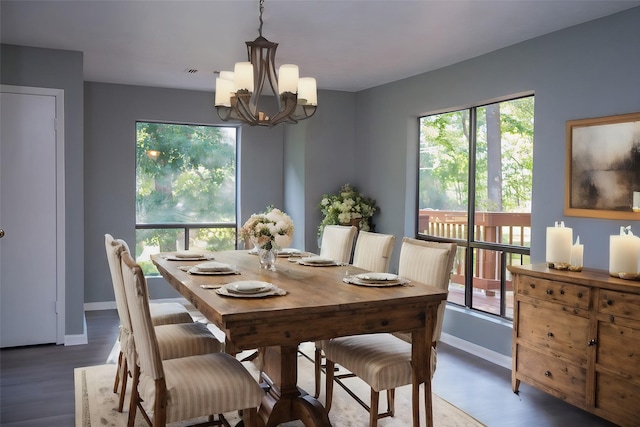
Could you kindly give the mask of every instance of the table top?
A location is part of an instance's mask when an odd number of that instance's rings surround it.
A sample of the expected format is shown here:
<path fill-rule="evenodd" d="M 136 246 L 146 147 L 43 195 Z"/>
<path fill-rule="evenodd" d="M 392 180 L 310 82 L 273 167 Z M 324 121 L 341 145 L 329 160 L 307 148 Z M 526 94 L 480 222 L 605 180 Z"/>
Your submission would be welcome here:
<path fill-rule="evenodd" d="M 424 328 L 426 306 L 438 304 L 446 299 L 447 293 L 434 287 L 411 281 L 408 286 L 378 287 L 368 287 L 346 284 L 341 280 L 346 276 L 365 272 L 351 265 L 323 267 L 304 266 L 284 258 L 278 258 L 275 271 L 260 269 L 258 257 L 245 250 L 213 252 L 214 260 L 236 266 L 241 274 L 237 275 L 194 275 L 181 270 L 180 266 L 195 265 L 203 261 L 169 261 L 164 253 L 152 256 L 152 260 L 165 279 L 184 296 L 209 320 L 221 328 L 239 349 L 260 346 L 291 344 L 359 333 L 406 331 Z M 203 289 L 200 285 L 221 285 L 242 280 L 255 280 L 269 282 L 287 291 L 287 295 L 258 298 L 236 298 L 219 295 L 214 289 Z"/>

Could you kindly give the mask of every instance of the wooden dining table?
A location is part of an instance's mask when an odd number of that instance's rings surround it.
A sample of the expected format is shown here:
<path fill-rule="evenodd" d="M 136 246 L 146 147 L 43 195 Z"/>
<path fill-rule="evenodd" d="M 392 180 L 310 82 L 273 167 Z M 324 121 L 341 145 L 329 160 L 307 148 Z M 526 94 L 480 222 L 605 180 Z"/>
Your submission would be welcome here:
<path fill-rule="evenodd" d="M 410 332 L 412 336 L 412 360 L 414 384 L 424 384 L 424 394 L 426 425 L 432 426 L 430 362 L 432 337 L 439 304 L 446 299 L 446 292 L 425 284 L 414 282 L 399 286 L 369 287 L 344 283 L 343 278 L 365 271 L 350 265 L 322 266 L 309 266 L 298 263 L 299 258 L 278 258 L 275 271 L 260 269 L 258 257 L 245 250 L 211 252 L 216 261 L 236 266 L 239 274 L 223 275 L 209 275 L 191 274 L 183 270 L 184 266 L 195 265 L 203 261 L 167 260 L 168 253 L 153 254 L 152 260 L 163 277 L 210 321 L 226 334 L 226 351 L 233 354 L 246 349 L 264 349 L 264 364 L 261 380 L 266 392 L 259 410 L 259 419 L 267 427 L 272 427 L 291 420 L 301 420 L 305 426 L 331 426 L 328 414 L 320 402 L 297 386 L 297 353 L 299 344 L 342 336 L 384 332 Z M 237 298 L 218 294 L 215 287 L 238 281 L 259 281 L 268 282 L 284 290 L 287 294 L 260 298 Z M 419 419 L 419 388 L 414 386 L 412 394 L 414 421 Z"/>

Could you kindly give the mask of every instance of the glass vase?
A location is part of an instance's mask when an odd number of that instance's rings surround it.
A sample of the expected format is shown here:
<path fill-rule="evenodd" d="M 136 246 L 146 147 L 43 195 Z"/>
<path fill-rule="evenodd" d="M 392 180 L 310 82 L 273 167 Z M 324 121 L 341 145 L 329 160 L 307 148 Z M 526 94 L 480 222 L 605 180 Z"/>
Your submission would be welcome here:
<path fill-rule="evenodd" d="M 258 256 L 260 264 L 260 268 L 265 269 L 272 271 L 276 271 L 277 250 L 273 249 L 267 249 L 260 248 L 258 251 Z"/>

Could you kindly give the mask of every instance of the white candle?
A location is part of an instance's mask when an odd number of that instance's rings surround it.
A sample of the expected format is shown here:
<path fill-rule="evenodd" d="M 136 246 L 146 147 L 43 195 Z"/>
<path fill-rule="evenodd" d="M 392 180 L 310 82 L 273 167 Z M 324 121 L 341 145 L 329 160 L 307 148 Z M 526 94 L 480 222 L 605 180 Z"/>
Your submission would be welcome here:
<path fill-rule="evenodd" d="M 299 79 L 298 86 L 298 104 L 309 105 L 317 106 L 317 87 L 315 78 L 304 77 Z"/>
<path fill-rule="evenodd" d="M 215 104 L 215 106 L 223 106 L 230 107 L 230 101 L 231 95 L 233 91 L 233 82 L 229 80 L 221 78 L 216 78 Z"/>
<path fill-rule="evenodd" d="M 578 236 L 574 245 L 573 245 L 571 250 L 570 265 L 574 267 L 583 267 L 583 261 L 584 245 L 580 243 L 579 236 Z"/>
<path fill-rule="evenodd" d="M 564 226 L 564 221 L 556 222 L 556 227 L 547 227 L 546 232 L 546 262 L 551 263 L 570 263 L 573 238 L 572 229 Z"/>
<path fill-rule="evenodd" d="M 640 210 L 640 191 L 634 191 L 633 194 L 633 204 L 632 208 L 635 212 L 636 211 Z"/>
<path fill-rule="evenodd" d="M 640 237 L 634 236 L 630 231 L 627 235 L 625 227 L 620 227 L 620 235 L 610 235 L 610 254 L 609 271 L 610 275 L 617 276 L 621 273 L 636 273 L 640 272 L 639 266 L 640 250 Z"/>
<path fill-rule="evenodd" d="M 298 89 L 299 71 L 298 66 L 293 64 L 284 64 L 280 66 L 278 74 L 278 91 L 280 95 L 286 92 L 297 93 Z"/>
<path fill-rule="evenodd" d="M 253 92 L 254 88 L 254 84 L 253 67 L 250 62 L 237 62 L 234 67 L 234 81 L 235 91 L 246 89 L 250 92 Z"/>

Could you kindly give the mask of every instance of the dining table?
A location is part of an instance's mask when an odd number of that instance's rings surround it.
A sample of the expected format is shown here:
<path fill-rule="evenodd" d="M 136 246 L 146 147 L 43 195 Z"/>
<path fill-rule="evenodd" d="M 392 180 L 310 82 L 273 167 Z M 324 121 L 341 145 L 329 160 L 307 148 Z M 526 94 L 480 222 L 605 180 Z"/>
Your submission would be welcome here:
<path fill-rule="evenodd" d="M 260 380 L 266 392 L 259 410 L 259 422 L 269 427 L 293 420 L 301 420 L 306 427 L 331 425 L 327 412 L 321 402 L 301 389 L 297 383 L 297 356 L 299 344 L 349 335 L 390 332 L 410 332 L 412 339 L 412 361 L 414 385 L 412 393 L 412 413 L 415 427 L 419 426 L 419 385 L 424 383 L 425 425 L 432 426 L 430 358 L 432 338 L 439 304 L 446 299 L 447 293 L 432 286 L 412 281 L 395 286 L 364 286 L 347 283 L 347 279 L 366 271 L 353 266 L 341 263 L 317 265 L 304 265 L 302 257 L 277 258 L 275 271 L 260 268 L 259 258 L 248 250 L 232 250 L 207 253 L 208 257 L 216 262 L 233 266 L 233 274 L 196 274 L 187 270 L 203 261 L 177 259 L 169 253 L 154 254 L 151 258 L 161 275 L 207 319 L 225 333 L 225 351 L 232 354 L 251 349 L 262 349 L 263 363 Z M 271 283 L 280 292 L 267 296 L 224 294 L 220 290 L 240 282 L 257 282 Z"/>

